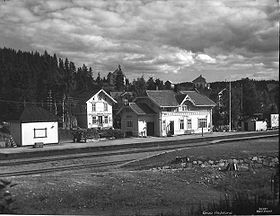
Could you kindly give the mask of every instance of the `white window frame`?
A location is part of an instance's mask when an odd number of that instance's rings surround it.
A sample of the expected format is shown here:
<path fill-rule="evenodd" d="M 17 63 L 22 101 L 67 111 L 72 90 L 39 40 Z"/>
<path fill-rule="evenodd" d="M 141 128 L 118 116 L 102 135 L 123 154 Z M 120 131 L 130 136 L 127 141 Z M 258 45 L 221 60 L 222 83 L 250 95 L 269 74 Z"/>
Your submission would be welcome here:
<path fill-rule="evenodd" d="M 34 138 L 47 138 L 47 128 L 34 128 Z M 41 132 L 40 135 L 37 133 L 36 134 L 36 130 L 37 132 Z"/>
<path fill-rule="evenodd" d="M 97 123 L 97 119 L 96 116 L 92 116 L 92 124 L 96 124 Z"/>
<path fill-rule="evenodd" d="M 96 103 L 92 103 L 92 111 L 95 112 L 96 112 Z"/>
<path fill-rule="evenodd" d="M 187 129 L 192 129 L 192 119 L 187 119 Z"/>
<path fill-rule="evenodd" d="M 108 111 L 108 104 L 106 103 L 104 103 L 104 111 Z"/>

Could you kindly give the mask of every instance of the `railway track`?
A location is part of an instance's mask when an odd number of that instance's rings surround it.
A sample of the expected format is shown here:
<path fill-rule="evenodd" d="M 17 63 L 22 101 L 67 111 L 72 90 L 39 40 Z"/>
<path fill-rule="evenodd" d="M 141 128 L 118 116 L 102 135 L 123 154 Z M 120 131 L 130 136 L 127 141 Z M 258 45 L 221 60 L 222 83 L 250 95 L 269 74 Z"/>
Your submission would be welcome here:
<path fill-rule="evenodd" d="M 198 147 L 214 145 L 226 143 L 226 142 L 246 140 L 249 139 L 253 139 L 266 138 L 278 136 L 279 135 L 271 134 L 270 135 L 260 136 L 243 137 L 239 137 L 227 139 L 227 138 L 209 141 L 206 141 L 198 143 L 188 144 L 180 143 L 175 145 L 173 144 L 161 146 L 161 145 L 150 147 L 151 146 L 138 148 L 120 150 L 114 151 L 106 151 L 90 153 L 81 153 L 73 155 L 72 154 L 66 155 L 62 155 L 42 157 L 16 160 L 15 159 L 9 160 L 4 160 L 0 161 L 0 166 L 12 166 L 28 164 L 39 163 L 54 161 L 58 161 L 76 159 L 82 159 L 96 157 L 110 156 L 119 155 L 131 154 L 140 153 L 173 150 L 184 148 L 198 148 Z"/>
<path fill-rule="evenodd" d="M 154 147 L 140 148 L 131 149 L 108 152 L 104 152 L 83 154 L 62 156 L 58 157 L 59 156 L 40 158 L 34 158 L 22 160 L 12 161 L 1 161 L 0 166 L 18 166 L 27 164 L 31 164 L 67 160 L 86 158 L 94 158 L 108 156 L 126 155 L 133 154 L 151 152 L 161 152 L 174 150 L 178 149 L 189 148 L 196 148 L 205 146 L 216 145 L 220 145 L 224 143 L 235 141 L 240 141 L 249 139 L 253 139 L 268 138 L 277 136 L 279 135 L 271 134 L 269 135 L 265 135 L 245 137 L 228 138 L 197 143 L 191 144 L 182 144 L 182 143 L 175 145 L 174 144 Z M 112 161 L 108 162 L 90 163 L 68 165 L 57 167 L 44 168 L 29 170 L 25 170 L 12 172 L 0 173 L 0 177 L 6 177 L 26 175 L 30 175 L 47 173 L 72 170 L 91 168 L 99 168 L 103 167 L 114 166 L 133 161 L 135 159 L 125 159 L 127 160 Z"/>
<path fill-rule="evenodd" d="M 128 162 L 133 161 L 131 158 L 130 160 L 126 160 L 114 161 L 99 163 L 91 163 L 74 165 L 70 165 L 58 167 L 46 168 L 40 169 L 36 169 L 20 171 L 12 172 L 0 173 L 0 177 L 9 177 L 16 176 L 31 175 L 48 173 L 55 172 L 64 171 L 81 169 L 94 168 L 98 168 L 110 166 L 114 166 L 122 164 Z"/>

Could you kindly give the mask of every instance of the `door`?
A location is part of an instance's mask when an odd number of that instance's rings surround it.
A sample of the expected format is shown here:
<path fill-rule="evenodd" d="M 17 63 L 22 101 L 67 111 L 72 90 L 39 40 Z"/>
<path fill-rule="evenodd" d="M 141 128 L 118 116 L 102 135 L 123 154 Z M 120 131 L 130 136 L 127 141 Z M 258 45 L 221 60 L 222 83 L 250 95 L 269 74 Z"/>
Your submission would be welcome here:
<path fill-rule="evenodd" d="M 147 136 L 154 136 L 154 122 L 147 122 Z"/>
<path fill-rule="evenodd" d="M 102 116 L 98 116 L 98 122 L 99 126 L 102 126 L 103 120 Z"/>
<path fill-rule="evenodd" d="M 172 135 L 174 135 L 174 121 L 170 121 L 170 128 L 169 133 Z"/>

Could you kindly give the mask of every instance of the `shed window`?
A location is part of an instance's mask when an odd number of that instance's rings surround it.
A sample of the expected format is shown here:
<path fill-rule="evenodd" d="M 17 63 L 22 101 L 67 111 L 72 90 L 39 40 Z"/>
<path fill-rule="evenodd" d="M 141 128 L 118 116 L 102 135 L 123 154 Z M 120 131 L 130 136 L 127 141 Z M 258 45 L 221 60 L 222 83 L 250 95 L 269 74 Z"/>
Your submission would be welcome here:
<path fill-rule="evenodd" d="M 47 136 L 47 128 L 34 128 L 34 138 L 46 138 Z"/>

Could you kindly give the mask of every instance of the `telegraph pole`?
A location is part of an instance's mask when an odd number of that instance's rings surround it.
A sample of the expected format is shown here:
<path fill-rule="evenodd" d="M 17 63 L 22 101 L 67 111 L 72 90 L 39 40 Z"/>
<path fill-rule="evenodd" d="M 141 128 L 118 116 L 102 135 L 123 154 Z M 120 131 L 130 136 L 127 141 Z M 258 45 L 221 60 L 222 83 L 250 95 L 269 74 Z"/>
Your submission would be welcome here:
<path fill-rule="evenodd" d="M 231 79 L 229 82 L 229 131 L 231 131 Z"/>

